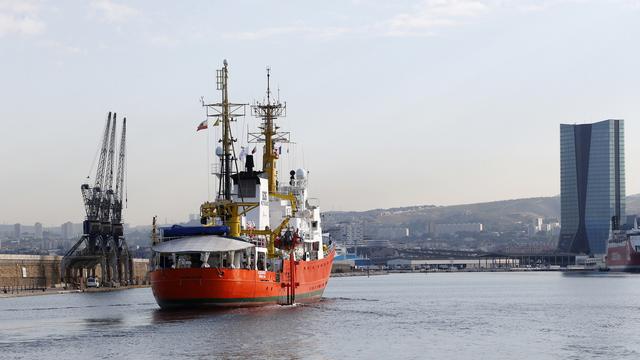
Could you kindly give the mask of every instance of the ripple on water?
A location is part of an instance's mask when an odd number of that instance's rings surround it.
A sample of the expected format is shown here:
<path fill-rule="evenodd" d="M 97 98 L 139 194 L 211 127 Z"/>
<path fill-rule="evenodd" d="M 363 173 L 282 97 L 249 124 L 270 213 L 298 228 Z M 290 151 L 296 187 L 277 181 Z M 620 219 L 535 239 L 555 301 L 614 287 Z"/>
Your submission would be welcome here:
<path fill-rule="evenodd" d="M 557 273 L 534 274 L 462 273 L 457 274 L 401 274 L 375 278 L 342 278 L 338 281 L 331 281 L 321 302 L 303 305 L 237 309 L 198 309 L 171 311 L 160 311 L 149 289 L 138 289 L 91 295 L 38 296 L 25 300 L 0 301 L 0 357 L 32 359 L 45 358 L 83 359 L 87 358 L 188 359 L 229 358 L 319 359 L 334 358 L 439 358 L 478 359 L 489 353 L 492 359 L 640 359 L 640 344 L 635 340 L 639 332 L 640 312 L 636 299 L 640 298 L 640 276 L 589 277 L 563 276 Z"/>

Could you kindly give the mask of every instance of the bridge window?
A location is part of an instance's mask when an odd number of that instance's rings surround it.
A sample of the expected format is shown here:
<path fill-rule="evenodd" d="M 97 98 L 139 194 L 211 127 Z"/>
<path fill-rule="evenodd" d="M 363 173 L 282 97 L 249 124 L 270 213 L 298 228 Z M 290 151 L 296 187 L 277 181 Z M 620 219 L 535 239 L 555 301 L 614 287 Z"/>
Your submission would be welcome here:
<path fill-rule="evenodd" d="M 239 196 L 245 198 L 255 198 L 256 196 L 256 183 L 254 179 L 240 179 L 239 184 Z"/>
<path fill-rule="evenodd" d="M 257 264 L 257 270 L 266 270 L 266 254 L 263 252 L 258 252 L 257 261 L 256 266 Z"/>

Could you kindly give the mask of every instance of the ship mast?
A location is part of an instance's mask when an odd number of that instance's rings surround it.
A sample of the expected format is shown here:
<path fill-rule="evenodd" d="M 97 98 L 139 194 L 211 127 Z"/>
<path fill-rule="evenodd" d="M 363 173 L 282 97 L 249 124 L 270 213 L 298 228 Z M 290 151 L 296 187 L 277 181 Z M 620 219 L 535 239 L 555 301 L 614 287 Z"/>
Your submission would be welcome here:
<path fill-rule="evenodd" d="M 286 117 L 286 104 L 281 104 L 278 98 L 273 102 L 271 98 L 270 81 L 270 68 L 267 68 L 267 82 L 266 101 L 263 103 L 257 102 L 252 107 L 252 115 L 262 119 L 262 123 L 259 127 L 260 133 L 248 133 L 249 142 L 260 143 L 264 142 L 263 165 L 263 170 L 267 175 L 269 193 L 272 195 L 277 193 L 277 175 L 276 162 L 279 154 L 275 147 L 276 142 L 285 143 L 289 143 L 290 132 L 278 132 L 279 127 L 275 124 L 275 120 L 280 117 Z"/>
<path fill-rule="evenodd" d="M 216 71 L 216 80 L 217 90 L 221 91 L 222 98 L 220 103 L 202 104 L 207 110 L 207 117 L 212 117 L 216 118 L 215 126 L 221 122 L 222 130 L 221 151 L 216 150 L 216 155 L 219 156 L 222 164 L 221 185 L 216 201 L 212 202 L 206 202 L 201 205 L 201 217 L 204 223 L 212 225 L 211 220 L 217 218 L 221 219 L 225 225 L 229 226 L 229 235 L 235 237 L 240 236 L 241 229 L 240 224 L 240 217 L 248 211 L 256 207 L 257 203 L 238 202 L 234 202 L 232 196 L 232 186 L 231 182 L 232 170 L 232 162 L 236 160 L 234 153 L 233 144 L 236 140 L 232 135 L 231 128 L 231 123 L 237 117 L 245 115 L 245 108 L 246 104 L 234 103 L 229 102 L 228 95 L 228 64 L 225 59 L 223 63 L 223 68 Z"/>
<path fill-rule="evenodd" d="M 233 145 L 236 140 L 232 135 L 231 126 L 231 122 L 236 121 L 237 117 L 245 116 L 245 106 L 248 104 L 234 103 L 230 103 L 228 95 L 228 82 L 229 74 L 227 61 L 224 60 L 222 69 L 216 70 L 216 89 L 221 92 L 221 103 L 203 104 L 207 111 L 207 117 L 215 118 L 214 126 L 221 125 L 222 129 L 222 137 L 219 141 L 221 145 L 215 154 L 220 158 L 221 166 L 221 180 L 217 198 L 216 200 L 221 200 L 232 201 L 232 186 L 231 179 L 233 162 L 236 160 Z"/>
<path fill-rule="evenodd" d="M 228 64 L 225 58 L 222 70 L 217 70 L 217 88 L 222 91 L 222 101 L 221 105 L 222 111 L 221 116 L 223 129 L 222 144 L 223 151 L 222 158 L 224 170 L 223 171 L 223 186 L 221 190 L 223 199 L 230 201 L 231 199 L 231 161 L 233 150 L 232 143 L 234 139 L 231 136 L 229 104 L 228 97 Z"/>
<path fill-rule="evenodd" d="M 279 127 L 275 123 L 275 119 L 286 116 L 286 105 L 277 100 L 271 99 L 270 80 L 270 70 L 267 68 L 267 94 L 265 103 L 257 103 L 251 107 L 253 115 L 262 119 L 262 123 L 259 127 L 260 132 L 248 134 L 248 141 L 254 143 L 264 143 L 263 170 L 267 175 L 269 192 L 270 197 L 289 201 L 291 206 L 291 212 L 284 217 L 280 224 L 274 229 L 241 229 L 241 216 L 258 207 L 261 203 L 233 199 L 231 180 L 232 162 L 236 160 L 232 144 L 237 140 L 232 137 L 230 124 L 237 116 L 244 116 L 245 104 L 237 104 L 228 102 L 228 66 L 225 59 L 223 68 L 217 71 L 217 89 L 222 92 L 222 99 L 220 103 L 210 104 L 203 104 L 207 109 L 207 117 L 216 117 L 216 125 L 221 120 L 223 129 L 221 142 L 223 148 L 215 154 L 220 157 L 222 167 L 221 189 L 216 200 L 212 202 L 206 202 L 201 205 L 201 215 L 202 223 L 208 225 L 215 225 L 215 219 L 220 219 L 229 229 L 228 236 L 237 237 L 243 234 L 263 235 L 267 237 L 268 257 L 275 257 L 275 240 L 287 225 L 291 217 L 295 216 L 297 209 L 297 201 L 293 193 L 278 193 L 276 163 L 278 156 L 275 147 L 275 143 L 284 143 L 289 142 L 289 132 L 278 132 Z"/>
<path fill-rule="evenodd" d="M 270 68 L 267 68 L 267 82 L 266 99 L 263 103 L 257 102 L 251 107 L 253 116 L 263 119 L 259 127 L 260 132 L 248 133 L 248 141 L 251 143 L 264 143 L 263 164 L 263 171 L 266 173 L 268 181 L 268 189 L 270 197 L 276 198 L 289 201 L 291 208 L 291 213 L 284 217 L 280 225 L 273 230 L 264 231 L 264 234 L 270 236 L 267 244 L 268 256 L 271 258 L 275 256 L 275 239 L 288 224 L 290 218 L 294 216 L 297 211 L 297 201 L 295 197 L 292 193 L 282 193 L 278 191 L 278 187 L 276 161 L 279 157 L 279 150 L 276 150 L 276 143 L 290 143 L 290 132 L 280 132 L 275 120 L 280 117 L 286 117 L 286 103 L 281 103 L 279 98 L 274 100 L 271 97 L 270 82 Z"/>

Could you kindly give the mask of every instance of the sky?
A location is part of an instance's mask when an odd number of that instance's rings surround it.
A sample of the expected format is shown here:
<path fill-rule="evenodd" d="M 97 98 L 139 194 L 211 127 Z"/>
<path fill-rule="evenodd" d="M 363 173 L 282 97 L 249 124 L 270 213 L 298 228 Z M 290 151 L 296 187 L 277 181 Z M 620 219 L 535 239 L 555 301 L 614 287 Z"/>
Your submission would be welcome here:
<path fill-rule="evenodd" d="M 281 130 L 291 131 L 292 145 L 281 163 L 281 173 L 300 166 L 309 169 L 310 195 L 318 198 L 323 210 L 360 210 L 425 204 L 446 205 L 559 194 L 559 124 L 592 122 L 608 119 L 625 119 L 627 195 L 640 192 L 640 145 L 632 139 L 640 137 L 640 46 L 640 0 L 568 0 L 284 1 L 0 1 L 0 223 L 40 223 L 55 225 L 85 218 L 79 185 L 93 181 L 93 165 L 108 110 L 127 117 L 127 207 L 123 215 L 130 224 L 149 224 L 154 215 L 167 222 L 182 222 L 215 192 L 210 172 L 217 130 L 194 131 L 206 115 L 199 100 L 218 101 L 214 73 L 227 58 L 230 70 L 230 99 L 237 103 L 251 103 L 264 98 L 266 66 L 271 68 L 272 82 L 287 105 L 287 117 L 280 120 Z M 246 140 L 246 129 L 256 127 L 257 119 L 247 116 L 235 123 L 239 146 Z"/>

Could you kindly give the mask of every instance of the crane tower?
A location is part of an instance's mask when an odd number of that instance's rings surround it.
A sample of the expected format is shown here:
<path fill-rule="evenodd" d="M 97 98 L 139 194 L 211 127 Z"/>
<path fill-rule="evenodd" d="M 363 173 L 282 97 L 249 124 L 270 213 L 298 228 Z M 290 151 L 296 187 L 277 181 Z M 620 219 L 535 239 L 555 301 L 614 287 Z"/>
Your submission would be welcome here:
<path fill-rule="evenodd" d="M 81 192 L 87 217 L 83 222 L 83 235 L 65 255 L 62 261 L 61 270 L 63 279 L 68 283 L 75 283 L 81 286 L 83 279 L 88 276 L 99 276 L 102 284 L 108 286 L 128 285 L 132 278 L 132 261 L 123 232 L 122 215 L 123 205 L 127 202 L 124 188 L 126 165 L 126 117 L 122 122 L 122 127 L 117 160 L 116 156 L 116 132 L 117 114 L 109 112 L 106 122 L 99 151 L 98 164 L 94 181 L 92 187 L 88 182 L 81 185 Z M 113 183 L 114 177 L 114 166 L 116 169 L 115 184 Z"/>

